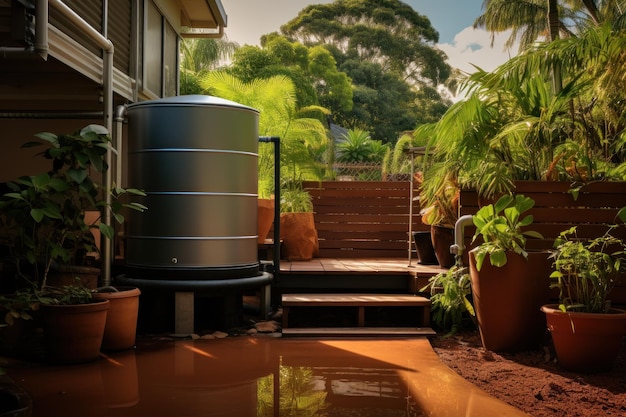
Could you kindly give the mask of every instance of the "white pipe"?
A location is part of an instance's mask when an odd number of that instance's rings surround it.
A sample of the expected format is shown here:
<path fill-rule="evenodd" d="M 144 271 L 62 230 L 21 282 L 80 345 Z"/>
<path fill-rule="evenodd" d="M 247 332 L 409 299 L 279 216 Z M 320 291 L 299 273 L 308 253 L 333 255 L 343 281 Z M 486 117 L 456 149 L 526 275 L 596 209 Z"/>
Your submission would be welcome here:
<path fill-rule="evenodd" d="M 456 221 L 454 229 L 454 244 L 450 248 L 450 252 L 458 256 L 462 255 L 465 248 L 464 243 L 464 230 L 465 226 L 473 224 L 473 215 L 463 215 Z"/>
<path fill-rule="evenodd" d="M 35 7 L 35 43 L 34 47 L 36 52 L 45 60 L 47 60 L 49 47 L 48 46 L 48 19 L 49 13 L 48 4 L 48 0 L 37 0 Z"/>
<path fill-rule="evenodd" d="M 126 105 L 118 105 L 115 114 L 115 118 L 114 122 L 116 127 L 115 132 L 116 171 L 116 186 L 121 187 L 122 181 L 122 166 L 123 144 L 122 140 L 123 136 L 123 123 L 127 109 Z"/>
<path fill-rule="evenodd" d="M 113 64 L 114 48 L 113 43 L 94 28 L 80 16 L 60 0 L 48 0 L 49 4 L 60 12 L 104 50 L 103 65 L 103 91 L 104 123 L 110 135 L 113 130 Z M 101 246 L 102 256 L 102 277 L 104 286 L 109 286 L 111 279 L 112 253 L 112 240 L 102 234 Z M 111 226 L 111 213 L 109 209 L 112 201 L 109 191 L 111 186 L 111 172 L 108 168 L 103 179 L 103 189 L 106 190 L 105 194 L 105 202 L 107 207 L 104 211 L 102 220 L 105 225 Z M 111 167 L 112 155 L 110 148 L 106 155 L 106 161 L 109 167 Z"/>

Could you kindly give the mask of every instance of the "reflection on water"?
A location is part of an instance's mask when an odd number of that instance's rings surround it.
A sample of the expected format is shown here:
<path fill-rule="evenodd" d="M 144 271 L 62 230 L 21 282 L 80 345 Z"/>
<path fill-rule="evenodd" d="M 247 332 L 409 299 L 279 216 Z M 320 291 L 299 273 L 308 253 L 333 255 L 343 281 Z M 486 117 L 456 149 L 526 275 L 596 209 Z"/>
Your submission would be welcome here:
<path fill-rule="evenodd" d="M 244 337 L 219 340 L 179 341 L 142 340 L 134 350 L 104 355 L 99 361 L 83 365 L 10 368 L 8 374 L 29 393 L 33 401 L 33 417 L 50 416 L 124 416 L 260 416 L 361 416 L 425 416 L 416 403 L 398 366 L 315 341 L 286 339 L 262 339 Z"/>
<path fill-rule="evenodd" d="M 274 374 L 259 379 L 257 397 L 258 401 L 257 416 L 261 417 L 282 416 L 370 416 L 374 417 L 417 416 L 421 414 L 406 387 L 394 371 L 381 369 L 339 368 L 317 367 L 298 367 L 280 366 L 278 374 L 280 379 L 278 385 L 279 413 L 275 415 L 274 398 Z"/>

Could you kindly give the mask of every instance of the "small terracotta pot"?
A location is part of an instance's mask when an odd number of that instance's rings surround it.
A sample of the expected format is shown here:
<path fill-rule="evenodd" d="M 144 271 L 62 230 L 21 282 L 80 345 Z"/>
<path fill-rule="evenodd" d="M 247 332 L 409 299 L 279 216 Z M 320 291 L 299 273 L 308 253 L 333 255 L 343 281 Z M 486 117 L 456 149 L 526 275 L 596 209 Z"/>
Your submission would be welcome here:
<path fill-rule="evenodd" d="M 66 364 L 88 362 L 99 358 L 108 309 L 110 304 L 108 300 L 94 300 L 94 303 L 70 305 L 42 305 L 41 309 L 44 331 L 44 341 L 47 359 L 52 362 Z"/>
<path fill-rule="evenodd" d="M 599 313 L 565 312 L 559 310 L 557 305 L 545 305 L 540 308 L 546 314 L 547 326 L 551 334 L 559 365 L 565 369 L 578 372 L 595 372 L 609 370 L 620 352 L 623 337 L 626 332 L 626 310 L 612 309 L 606 314 Z"/>
<path fill-rule="evenodd" d="M 139 303 L 140 290 L 135 287 L 111 287 L 118 291 L 108 291 L 105 289 L 99 289 L 93 296 L 93 298 L 109 300 L 110 304 L 103 337 L 101 349 L 106 351 L 130 349 L 135 345 Z"/>

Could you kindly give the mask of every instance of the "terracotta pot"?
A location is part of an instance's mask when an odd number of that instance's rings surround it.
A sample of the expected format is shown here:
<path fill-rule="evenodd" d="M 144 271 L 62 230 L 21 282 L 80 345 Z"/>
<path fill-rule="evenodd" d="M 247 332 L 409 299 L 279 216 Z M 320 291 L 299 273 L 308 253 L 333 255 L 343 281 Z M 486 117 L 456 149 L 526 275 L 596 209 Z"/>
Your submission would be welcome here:
<path fill-rule="evenodd" d="M 528 254 L 528 260 L 514 253 L 508 253 L 506 266 L 498 267 L 491 266 L 488 255 L 479 271 L 477 271 L 473 250 L 469 252 L 469 258 L 473 300 L 482 342 L 485 349 L 496 351 L 517 351 L 539 346 L 545 333 L 545 317 L 539 309 L 549 301 L 549 277 L 552 265 L 548 252 L 536 252 Z"/>
<path fill-rule="evenodd" d="M 418 231 L 413 233 L 413 241 L 415 246 L 416 252 L 418 259 L 418 263 L 424 265 L 434 265 L 438 264 L 437 256 L 436 256 L 432 242 L 431 232 L 425 231 Z"/>
<path fill-rule="evenodd" d="M 450 248 L 454 243 L 454 229 L 449 227 L 435 225 L 431 225 L 431 239 L 437 260 L 439 265 L 444 268 L 451 268 L 455 263 L 455 256 L 450 252 Z"/>
<path fill-rule="evenodd" d="M 566 313 L 559 310 L 557 305 L 545 305 L 540 308 L 545 314 L 547 322 L 547 327 L 551 334 L 559 365 L 565 369 L 578 372 L 595 372 L 609 370 L 615 361 L 621 349 L 623 336 L 626 332 L 626 311 L 612 308 L 608 314 L 572 312 Z"/>
<path fill-rule="evenodd" d="M 271 228 L 274 220 L 274 216 L 275 204 L 274 199 L 258 199 L 258 215 L 257 219 L 258 227 L 258 244 L 263 244 Z"/>
<path fill-rule="evenodd" d="M 307 212 L 302 212 L 298 213 L 282 213 L 280 217 L 280 236 L 282 241 L 281 250 L 281 254 L 282 258 L 292 261 L 303 261 L 310 260 L 316 256 L 319 250 L 318 236 L 315 226 L 314 217 L 313 213 Z"/>
<path fill-rule="evenodd" d="M 93 296 L 95 298 L 109 300 L 110 306 L 108 311 L 101 349 L 107 351 L 131 349 L 135 344 L 138 315 L 140 290 L 135 287 L 111 287 L 98 290 Z"/>
<path fill-rule="evenodd" d="M 109 304 L 109 301 L 100 299 L 88 304 L 66 305 L 42 305 L 41 309 L 44 331 L 44 343 L 47 359 L 52 362 L 66 364 L 88 362 L 99 358 Z"/>

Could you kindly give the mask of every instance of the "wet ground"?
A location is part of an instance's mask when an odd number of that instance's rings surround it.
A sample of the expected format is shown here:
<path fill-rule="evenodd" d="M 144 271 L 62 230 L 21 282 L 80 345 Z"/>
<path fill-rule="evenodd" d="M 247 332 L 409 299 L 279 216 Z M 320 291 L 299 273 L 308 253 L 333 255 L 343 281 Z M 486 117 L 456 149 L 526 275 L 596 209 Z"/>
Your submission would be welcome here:
<path fill-rule="evenodd" d="M 476 388 L 440 362 L 426 338 L 394 339 L 346 339 L 334 340 L 241 336 L 207 340 L 162 340 L 155 338 L 140 338 L 135 349 L 104 355 L 95 362 L 82 365 L 56 366 L 15 363 L 5 369 L 8 375 L 32 399 L 32 417 L 167 416 L 330 416 L 439 416 L 494 417 L 527 415 Z"/>

